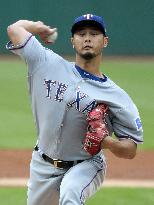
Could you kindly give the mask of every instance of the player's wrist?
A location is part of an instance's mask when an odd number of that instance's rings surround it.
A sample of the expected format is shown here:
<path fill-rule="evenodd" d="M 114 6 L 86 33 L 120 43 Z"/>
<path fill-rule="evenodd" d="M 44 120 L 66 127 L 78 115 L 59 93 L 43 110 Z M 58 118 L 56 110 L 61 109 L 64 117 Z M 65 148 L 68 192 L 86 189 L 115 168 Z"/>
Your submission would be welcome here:
<path fill-rule="evenodd" d="M 25 21 L 24 27 L 26 30 L 34 35 L 38 35 L 39 34 L 43 31 L 44 31 L 44 26 L 46 29 L 47 25 L 46 27 L 43 22 L 39 21 L 36 22 L 32 21 Z"/>
<path fill-rule="evenodd" d="M 112 148 L 114 143 L 115 143 L 115 141 L 111 136 L 107 136 L 102 140 L 101 145 L 102 149 L 111 149 Z"/>

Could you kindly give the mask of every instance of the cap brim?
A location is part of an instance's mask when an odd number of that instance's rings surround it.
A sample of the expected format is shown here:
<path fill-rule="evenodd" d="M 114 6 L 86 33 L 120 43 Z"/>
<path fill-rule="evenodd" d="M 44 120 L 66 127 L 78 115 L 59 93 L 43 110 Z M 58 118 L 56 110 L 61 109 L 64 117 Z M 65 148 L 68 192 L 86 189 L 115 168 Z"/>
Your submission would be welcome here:
<path fill-rule="evenodd" d="M 73 35 L 76 31 L 80 29 L 80 27 L 88 26 L 92 26 L 97 28 L 98 29 L 106 36 L 105 31 L 102 25 L 94 20 L 84 20 L 79 22 L 78 22 L 73 25 L 71 30 L 72 34 Z"/>

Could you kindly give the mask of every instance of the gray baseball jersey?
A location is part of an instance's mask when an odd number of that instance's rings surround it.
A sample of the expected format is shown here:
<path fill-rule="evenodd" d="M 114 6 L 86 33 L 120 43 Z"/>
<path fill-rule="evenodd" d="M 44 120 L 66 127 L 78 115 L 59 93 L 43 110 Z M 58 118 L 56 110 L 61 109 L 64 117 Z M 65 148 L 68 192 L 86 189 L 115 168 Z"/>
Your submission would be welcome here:
<path fill-rule="evenodd" d="M 23 58 L 24 58 L 28 66 L 28 73 L 29 91 L 31 98 L 32 108 L 37 129 L 38 137 L 38 143 L 41 150 L 47 155 L 53 158 L 64 160 L 71 160 L 86 159 L 90 157 L 88 153 L 84 151 L 82 143 L 85 135 L 87 126 L 86 119 L 87 113 L 91 111 L 96 105 L 98 103 L 106 103 L 109 107 L 109 115 L 107 119 L 108 127 L 110 134 L 114 133 L 117 138 L 129 138 L 138 143 L 142 143 L 143 139 L 142 135 L 143 131 L 138 111 L 135 105 L 125 91 L 118 86 L 110 79 L 104 75 L 104 78 L 97 77 L 85 71 L 73 63 L 66 60 L 52 51 L 42 46 L 34 36 L 30 36 L 28 40 L 22 45 L 15 47 L 9 42 L 6 47 Z"/>

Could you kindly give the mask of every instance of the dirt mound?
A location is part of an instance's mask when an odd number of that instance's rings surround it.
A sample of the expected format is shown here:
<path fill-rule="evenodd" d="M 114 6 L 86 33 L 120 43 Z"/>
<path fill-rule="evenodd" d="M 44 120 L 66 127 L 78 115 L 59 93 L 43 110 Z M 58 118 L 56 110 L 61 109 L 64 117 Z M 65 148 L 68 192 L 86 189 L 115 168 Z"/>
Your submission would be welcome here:
<path fill-rule="evenodd" d="M 114 156 L 114 155 L 107 151 L 105 153 L 107 160 L 108 167 L 107 174 L 107 179 L 154 179 L 154 151 L 139 151 L 136 156 L 135 159 L 131 160 L 121 159 Z M 31 157 L 31 150 L 0 150 L 0 176 L 1 178 L 24 177 L 28 177 L 29 175 L 29 165 Z"/>

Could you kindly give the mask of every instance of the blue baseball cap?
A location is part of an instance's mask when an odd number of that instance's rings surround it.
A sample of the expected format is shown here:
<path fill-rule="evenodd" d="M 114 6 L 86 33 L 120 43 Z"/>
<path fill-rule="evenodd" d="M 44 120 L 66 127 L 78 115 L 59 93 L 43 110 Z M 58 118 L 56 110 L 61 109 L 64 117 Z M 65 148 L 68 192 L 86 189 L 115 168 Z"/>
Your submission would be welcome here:
<path fill-rule="evenodd" d="M 86 14 L 84 15 L 83 15 L 79 17 L 76 18 L 73 24 L 71 30 L 73 36 L 74 34 L 79 27 L 82 26 L 92 26 L 96 27 L 101 30 L 105 37 L 106 35 L 106 30 L 104 21 L 102 17 L 96 15 L 90 14 Z"/>

